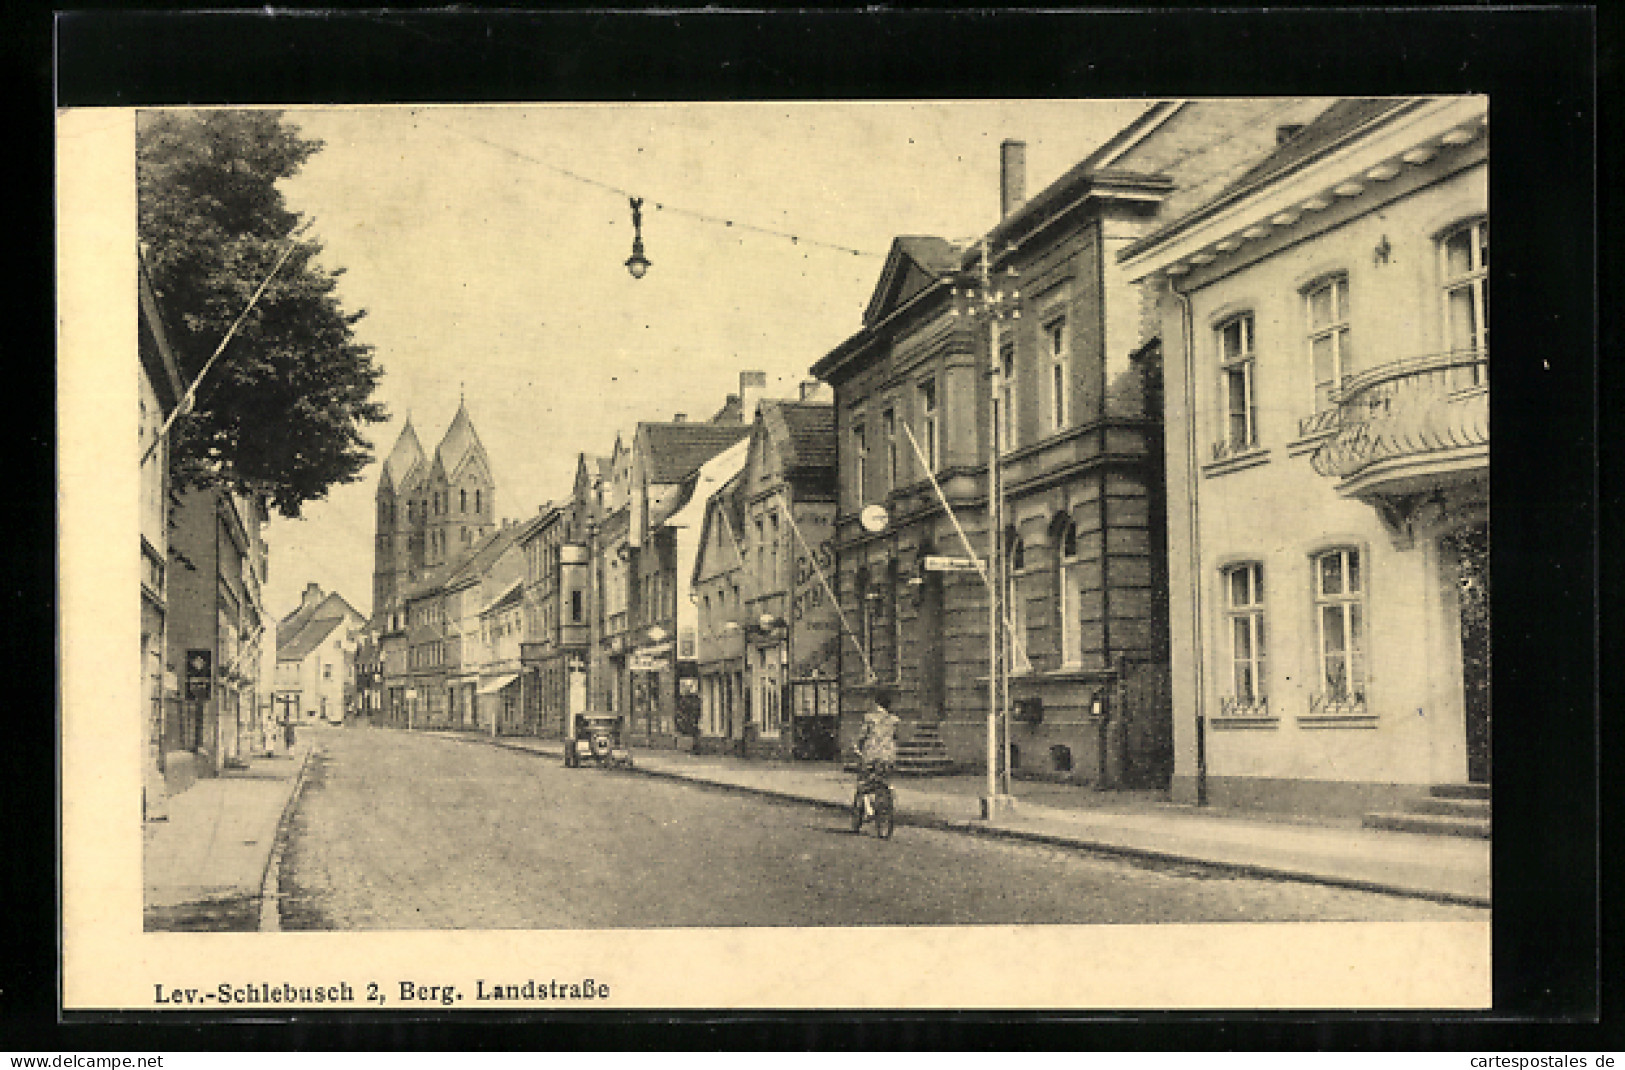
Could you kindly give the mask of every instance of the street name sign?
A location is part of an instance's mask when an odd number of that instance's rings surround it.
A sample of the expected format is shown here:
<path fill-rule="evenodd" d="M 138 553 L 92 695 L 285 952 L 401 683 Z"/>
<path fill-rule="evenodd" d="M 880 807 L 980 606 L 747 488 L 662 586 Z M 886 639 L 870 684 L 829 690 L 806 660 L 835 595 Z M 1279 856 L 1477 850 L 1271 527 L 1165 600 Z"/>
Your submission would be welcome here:
<path fill-rule="evenodd" d="M 981 570 L 981 564 L 978 560 L 971 558 L 960 558 L 940 556 L 926 556 L 923 561 L 923 567 L 925 571 L 947 572 L 977 572 Z"/>

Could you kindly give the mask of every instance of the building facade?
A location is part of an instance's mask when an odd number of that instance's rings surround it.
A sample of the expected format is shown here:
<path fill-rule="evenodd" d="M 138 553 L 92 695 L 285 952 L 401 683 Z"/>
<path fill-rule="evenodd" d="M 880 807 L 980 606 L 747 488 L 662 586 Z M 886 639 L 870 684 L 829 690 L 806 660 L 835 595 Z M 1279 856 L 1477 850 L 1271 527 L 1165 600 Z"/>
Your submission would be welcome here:
<path fill-rule="evenodd" d="M 520 543 L 525 562 L 525 630 L 521 650 L 522 671 L 521 686 L 525 734 L 560 739 L 575 715 L 587 712 L 590 596 L 585 525 L 579 520 L 575 497 L 543 507 L 537 521 Z M 587 457 L 578 457 L 578 482 Z"/>
<path fill-rule="evenodd" d="M 358 705 L 356 686 L 356 654 L 366 619 L 337 593 L 324 593 L 319 585 L 312 582 L 305 587 L 300 606 L 277 622 L 275 638 L 276 654 L 273 696 L 276 723 L 284 725 L 302 723 L 342 723 Z"/>
<path fill-rule="evenodd" d="M 1033 198 L 1026 198 L 1024 146 L 1002 146 L 1001 219 L 981 242 L 962 247 L 928 236 L 897 239 L 859 331 L 812 369 L 835 387 L 842 484 L 836 540 L 843 606 L 858 637 L 842 661 L 845 691 L 859 699 L 875 684 L 897 689 L 904 733 L 940 738 L 952 762 L 980 767 L 986 762 L 988 709 L 1007 702 L 990 694 L 990 603 L 995 583 L 1009 640 L 1009 718 L 994 753 L 1013 773 L 1114 786 L 1164 786 L 1172 766 L 1159 348 L 1141 337 L 1142 295 L 1118 266 L 1116 252 L 1206 190 L 1233 178 L 1272 149 L 1280 127 L 1296 127 L 1326 109 L 1327 100 L 1160 102 Z M 990 456 L 999 455 L 999 508 L 989 510 Z M 994 556 L 991 512 L 998 512 L 1003 559 Z M 985 580 L 975 561 L 992 562 Z M 867 527 L 862 512 L 880 506 Z"/>
<path fill-rule="evenodd" d="M 166 769 L 175 768 L 177 777 L 212 776 L 258 752 L 266 737 L 262 695 L 269 682 L 260 679 L 266 628 L 262 592 L 268 559 L 262 532 L 266 516 L 265 502 L 217 487 L 189 489 L 175 496 L 170 515 L 170 566 L 168 570 L 167 659 L 181 682 L 181 700 L 167 713 L 163 743 Z"/>
<path fill-rule="evenodd" d="M 1171 528 L 1182 535 L 1171 564 L 1176 797 L 1276 808 L 1354 812 L 1403 806 L 1429 786 L 1489 781 L 1487 113 L 1483 98 L 1342 100 L 1229 187 L 1123 251 L 1122 266 L 1155 300 L 1149 325 L 1167 351 L 1167 442 Z"/>
<path fill-rule="evenodd" d="M 165 764 L 165 722 L 178 722 L 181 700 L 177 675 L 166 660 L 169 464 L 167 437 L 161 437 L 165 422 L 179 403 L 183 388 L 164 318 L 149 279 L 144 260 L 138 262 L 139 333 L 138 340 L 138 447 L 141 460 L 139 491 L 141 635 L 141 703 L 147 731 L 143 781 L 143 811 L 146 819 L 167 819 L 167 796 L 190 785 L 193 774 L 189 760 L 179 760 L 178 767 L 170 771 Z"/>
<path fill-rule="evenodd" d="M 828 402 L 765 400 L 760 404 L 742 467 L 708 497 L 693 566 L 692 588 L 699 621 L 700 746 L 708 750 L 733 749 L 748 755 L 826 759 L 834 757 L 838 703 L 839 631 L 834 599 L 835 435 L 833 406 Z"/>

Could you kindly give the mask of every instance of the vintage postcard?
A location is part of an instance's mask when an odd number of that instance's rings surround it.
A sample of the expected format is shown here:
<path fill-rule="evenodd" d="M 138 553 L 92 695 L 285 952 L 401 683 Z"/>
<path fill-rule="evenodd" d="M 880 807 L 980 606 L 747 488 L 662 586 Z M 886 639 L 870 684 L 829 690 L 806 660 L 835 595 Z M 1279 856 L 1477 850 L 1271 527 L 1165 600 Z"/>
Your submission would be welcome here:
<path fill-rule="evenodd" d="M 58 116 L 64 1010 L 214 1012 L 728 1009 L 1481 1009 L 1490 1006 L 1489 98 L 1445 96 L 597 103 L 65 109 Z"/>

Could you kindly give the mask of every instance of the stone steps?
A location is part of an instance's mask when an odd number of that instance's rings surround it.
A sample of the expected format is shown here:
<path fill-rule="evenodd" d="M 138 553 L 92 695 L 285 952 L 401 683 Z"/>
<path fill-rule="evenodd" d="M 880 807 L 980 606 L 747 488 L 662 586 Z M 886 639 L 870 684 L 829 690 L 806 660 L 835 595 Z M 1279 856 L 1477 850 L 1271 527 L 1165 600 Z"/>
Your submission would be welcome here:
<path fill-rule="evenodd" d="M 1489 786 L 1485 784 L 1442 784 L 1430 786 L 1428 795 L 1414 801 L 1407 810 L 1370 813 L 1365 816 L 1362 824 L 1368 828 L 1482 839 L 1492 839 L 1492 816 Z"/>

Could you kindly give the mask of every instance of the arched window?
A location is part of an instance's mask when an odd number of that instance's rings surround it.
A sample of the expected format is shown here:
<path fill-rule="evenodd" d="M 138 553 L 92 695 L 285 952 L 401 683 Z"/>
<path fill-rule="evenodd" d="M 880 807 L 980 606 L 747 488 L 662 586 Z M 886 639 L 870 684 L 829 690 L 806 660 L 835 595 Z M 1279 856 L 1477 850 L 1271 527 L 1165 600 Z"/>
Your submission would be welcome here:
<path fill-rule="evenodd" d="M 1058 565 L 1056 573 L 1057 591 L 1056 603 L 1059 625 L 1061 659 L 1064 667 L 1075 667 L 1082 663 L 1081 626 L 1081 595 L 1079 584 L 1078 542 L 1076 524 L 1068 514 L 1059 514 L 1052 523 L 1052 532 L 1057 549 Z"/>
<path fill-rule="evenodd" d="M 482 512 L 481 497 L 481 491 L 476 488 L 475 497 L 475 512 L 478 514 Z"/>
<path fill-rule="evenodd" d="M 460 489 L 460 511 L 464 513 L 468 511 L 467 493 L 466 489 Z"/>
<path fill-rule="evenodd" d="M 1024 541 L 1014 525 L 1009 525 L 1004 532 L 1004 550 L 1008 564 L 1006 584 L 1004 590 L 1005 614 L 1012 632 L 1011 645 L 1012 666 L 1015 671 L 1024 671 L 1029 667 L 1026 656 L 1028 645 L 1028 627 L 1026 597 L 1020 577 L 1027 567 Z"/>

